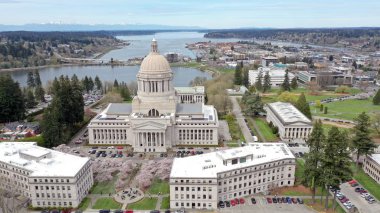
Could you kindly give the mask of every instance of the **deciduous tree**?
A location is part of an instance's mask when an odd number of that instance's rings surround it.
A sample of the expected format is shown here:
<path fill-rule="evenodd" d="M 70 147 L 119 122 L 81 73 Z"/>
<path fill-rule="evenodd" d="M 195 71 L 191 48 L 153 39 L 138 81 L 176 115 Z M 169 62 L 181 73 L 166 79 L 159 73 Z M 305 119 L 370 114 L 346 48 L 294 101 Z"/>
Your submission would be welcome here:
<path fill-rule="evenodd" d="M 304 94 L 305 93 L 301 93 L 301 94 L 298 99 L 295 105 L 298 110 L 304 114 L 307 118 L 311 119 L 312 117 L 309 104 L 307 103 L 306 98 Z"/>

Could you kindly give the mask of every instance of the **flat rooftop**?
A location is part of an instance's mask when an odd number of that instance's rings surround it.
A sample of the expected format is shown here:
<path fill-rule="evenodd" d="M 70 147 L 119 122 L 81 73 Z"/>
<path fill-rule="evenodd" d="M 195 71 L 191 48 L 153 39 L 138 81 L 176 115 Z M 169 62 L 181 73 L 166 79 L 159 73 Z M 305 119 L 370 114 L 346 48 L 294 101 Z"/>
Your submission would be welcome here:
<path fill-rule="evenodd" d="M 193 87 L 174 87 L 175 91 L 177 91 L 177 93 L 184 94 L 204 94 L 205 91 L 204 86 L 195 86 Z"/>
<path fill-rule="evenodd" d="M 380 165 L 380 154 L 373 154 L 369 156 L 371 158 L 378 164 Z"/>
<path fill-rule="evenodd" d="M 295 159 L 295 158 L 287 146 L 283 143 L 251 143 L 246 146 L 237 148 L 222 150 L 214 152 L 182 158 L 175 158 L 172 167 L 170 178 L 217 178 L 218 173 L 220 173 L 228 171 L 262 164 L 280 160 L 291 159 Z M 248 160 L 244 163 L 230 164 L 226 166 L 223 164 L 223 160 L 248 156 L 249 155 L 253 156 L 253 160 Z"/>
<path fill-rule="evenodd" d="M 270 103 L 266 105 L 271 109 L 271 110 L 279 119 L 283 124 L 290 124 L 299 122 L 312 125 L 311 121 L 302 113 L 295 107 L 290 103 L 284 102 L 273 102 L 275 103 Z"/>
<path fill-rule="evenodd" d="M 2 162 L 16 166 L 27 170 L 31 172 L 30 177 L 74 177 L 80 170 L 90 159 L 86 157 L 81 157 L 37 146 L 37 142 L 2 142 L 0 145 L 0 162 Z M 35 157 L 39 157 L 48 154 L 50 155 L 46 158 L 42 159 L 38 161 L 34 160 L 29 160 L 24 158 L 20 156 L 20 153 Z"/>

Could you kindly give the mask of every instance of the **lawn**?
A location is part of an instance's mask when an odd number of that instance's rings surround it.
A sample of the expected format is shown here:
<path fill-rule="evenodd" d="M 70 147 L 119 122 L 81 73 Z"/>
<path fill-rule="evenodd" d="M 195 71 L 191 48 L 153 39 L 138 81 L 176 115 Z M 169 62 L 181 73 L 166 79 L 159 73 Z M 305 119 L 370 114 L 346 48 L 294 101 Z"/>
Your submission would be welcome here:
<path fill-rule="evenodd" d="M 170 207 L 170 197 L 163 197 L 162 200 L 161 205 L 161 209 L 169 209 Z"/>
<path fill-rule="evenodd" d="M 325 134 L 327 135 L 329 131 L 333 126 L 334 125 L 326 124 L 322 124 L 322 128 L 323 128 Z M 337 128 L 341 131 L 347 131 L 347 133 L 349 133 L 353 130 L 351 128 L 347 128 L 339 127 Z"/>
<path fill-rule="evenodd" d="M 37 136 L 29 137 L 21 139 L 16 140 L 16 141 L 25 142 L 38 142 L 36 143 L 40 146 L 43 146 L 45 142 L 44 141 L 43 137 L 40 135 Z"/>
<path fill-rule="evenodd" d="M 369 191 L 369 193 L 373 195 L 378 200 L 380 200 L 380 184 L 379 184 L 376 182 L 369 176 L 364 172 L 362 168 L 360 168 L 356 173 L 356 167 L 353 163 L 352 166 L 352 170 L 354 173 L 354 179 L 358 181 L 361 185 Z"/>
<path fill-rule="evenodd" d="M 163 181 L 159 179 L 155 179 L 154 181 L 147 191 L 148 193 L 153 194 L 159 194 L 157 193 L 161 192 L 161 194 L 169 194 L 169 183 L 167 181 Z"/>
<path fill-rule="evenodd" d="M 238 143 L 230 142 L 225 143 L 227 144 L 227 147 L 239 147 L 239 144 Z"/>
<path fill-rule="evenodd" d="M 348 120 L 352 120 L 360 114 L 360 113 L 365 112 L 371 116 L 372 116 L 374 112 L 379 112 L 380 110 L 380 106 L 378 105 L 373 105 L 372 100 L 373 99 L 370 99 L 366 100 L 348 100 L 333 102 L 325 104 L 323 105 L 328 107 L 328 113 L 326 114 L 317 110 L 312 109 L 311 111 L 313 115 L 315 115 L 325 117 L 336 118 Z"/>
<path fill-rule="evenodd" d="M 299 185 L 302 184 L 303 180 L 304 167 L 305 161 L 302 159 L 296 159 L 296 164 L 295 179 L 296 177 L 295 185 Z"/>
<path fill-rule="evenodd" d="M 87 198 L 84 198 L 78 207 L 79 210 L 84 211 L 88 208 L 91 202 L 91 199 L 86 197 Z"/>
<path fill-rule="evenodd" d="M 96 209 L 119 209 L 123 206 L 121 204 L 113 200 L 113 198 L 109 198 L 105 197 L 107 198 L 98 198 L 95 203 L 93 207 L 91 208 Z"/>
<path fill-rule="evenodd" d="M 223 116 L 223 120 L 224 118 L 227 122 L 229 127 L 229 129 L 232 139 L 232 141 L 245 141 L 245 140 L 240 128 L 234 115 L 230 114 Z"/>
<path fill-rule="evenodd" d="M 264 138 L 265 137 L 266 142 L 267 141 L 277 141 L 279 140 L 277 136 L 276 135 L 272 133 L 272 129 L 270 128 L 268 124 L 264 119 L 260 118 L 254 118 L 254 121 L 259 129 L 258 131 L 260 131 Z"/>
<path fill-rule="evenodd" d="M 127 209 L 138 210 L 152 210 L 156 208 L 157 198 L 145 198 L 135 203 L 129 204 L 128 203 Z"/>
<path fill-rule="evenodd" d="M 249 117 L 246 117 L 248 122 L 247 123 L 247 124 L 249 127 L 253 132 L 255 136 L 257 136 L 259 142 L 262 142 L 263 140 L 257 132 L 256 128 L 254 128 L 253 121 L 254 123 L 253 118 Z"/>
<path fill-rule="evenodd" d="M 95 182 L 93 188 L 92 188 L 90 193 L 93 194 L 107 194 L 112 193 L 110 194 L 115 194 L 115 181 L 117 180 L 117 176 L 115 175 L 111 181 L 99 182 Z"/>

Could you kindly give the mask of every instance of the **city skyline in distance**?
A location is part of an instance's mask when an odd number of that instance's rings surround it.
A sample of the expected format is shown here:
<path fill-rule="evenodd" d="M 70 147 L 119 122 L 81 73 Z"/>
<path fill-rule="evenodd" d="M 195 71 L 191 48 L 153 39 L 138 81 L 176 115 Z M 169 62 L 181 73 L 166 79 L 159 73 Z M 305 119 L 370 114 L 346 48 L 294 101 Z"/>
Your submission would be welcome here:
<path fill-rule="evenodd" d="M 76 1 L 54 2 L 46 0 L 0 0 L 0 7 L 2 11 L 2 19 L 0 23 L 2 27 L 15 25 L 20 27 L 34 23 L 38 25 L 87 25 L 92 26 L 97 25 L 110 26 L 114 25 L 127 26 L 146 26 L 147 30 L 161 25 L 161 29 L 178 27 L 183 28 L 225 29 L 232 28 L 319 28 L 352 27 L 378 27 L 380 18 L 380 2 L 372 0 L 362 1 L 344 0 L 328 1 L 317 1 L 295 0 L 284 2 L 278 0 L 268 1 L 254 1 L 240 0 L 232 2 L 214 0 L 205 2 L 197 0 L 182 2 L 171 0 L 165 0 L 158 2 L 150 0 L 144 0 L 136 2 L 129 2 L 118 0 L 111 0 L 106 2 L 97 0 L 93 1 L 87 0 Z"/>

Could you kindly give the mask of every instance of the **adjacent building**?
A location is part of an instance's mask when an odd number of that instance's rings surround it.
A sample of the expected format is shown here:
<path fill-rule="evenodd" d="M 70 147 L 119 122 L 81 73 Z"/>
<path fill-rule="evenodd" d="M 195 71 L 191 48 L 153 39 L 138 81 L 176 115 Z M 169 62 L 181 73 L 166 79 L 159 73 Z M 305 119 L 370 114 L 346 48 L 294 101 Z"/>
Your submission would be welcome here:
<path fill-rule="evenodd" d="M 353 81 L 353 77 L 352 75 L 348 73 L 346 74 L 342 72 L 332 71 L 301 71 L 297 73 L 298 80 L 302 83 L 315 82 L 320 86 L 323 87 L 337 86 L 342 85 L 348 85 L 348 86 L 352 85 Z"/>
<path fill-rule="evenodd" d="M 279 102 L 270 103 L 265 105 L 264 109 L 267 113 L 266 118 L 267 122 L 271 122 L 275 126 L 278 128 L 278 132 L 280 137 L 283 141 L 301 142 L 305 142 L 309 135 L 312 131 L 313 126 L 311 120 L 309 119 L 295 107 L 289 103 Z"/>
<path fill-rule="evenodd" d="M 364 172 L 366 173 L 376 181 L 376 182 L 380 184 L 380 154 L 373 154 L 368 156 L 364 159 L 363 166 Z"/>
<path fill-rule="evenodd" d="M 264 82 L 264 76 L 268 71 L 268 73 L 270 77 L 271 86 L 276 87 L 281 86 L 284 81 L 285 77 L 285 70 L 283 69 L 274 69 L 265 67 L 261 67 L 256 70 L 249 70 L 249 79 L 250 85 L 254 85 L 258 80 L 258 78 L 261 72 L 262 77 L 261 80 L 263 84 Z M 294 78 L 295 77 L 292 73 L 288 72 L 288 76 L 290 80 Z"/>
<path fill-rule="evenodd" d="M 218 127 L 219 125 L 217 111 L 213 106 L 204 104 L 204 87 L 173 87 L 173 73 L 167 60 L 163 56 L 158 53 L 157 42 L 153 39 L 150 53 L 144 58 L 137 76 L 138 89 L 137 94 L 133 99 L 132 103 L 115 103 L 109 104 L 105 110 L 92 119 L 88 126 L 89 136 L 89 144 L 116 145 L 130 145 L 134 148 L 134 152 L 166 152 L 168 148 L 178 145 L 218 145 Z"/>
<path fill-rule="evenodd" d="M 289 186 L 293 186 L 295 179 L 295 158 L 287 146 L 283 143 L 251 143 L 246 146 L 237 148 L 224 150 L 183 158 L 175 158 L 172 167 L 170 178 L 170 207 L 174 209 L 182 208 L 193 209 L 216 209 L 219 201 L 226 201 L 258 193 L 266 193 L 278 187 Z"/>
<path fill-rule="evenodd" d="M 270 66 L 268 65 L 272 64 L 278 63 L 278 58 L 274 56 L 264 56 L 266 57 L 262 57 L 262 66 L 265 67 Z"/>
<path fill-rule="evenodd" d="M 30 199 L 33 207 L 73 207 L 77 207 L 88 193 L 93 184 L 93 176 L 90 159 L 76 156 L 37 146 L 36 142 L 4 142 L 0 144 L 0 187 L 5 190 L 13 192 L 17 195 L 21 195 Z"/>

